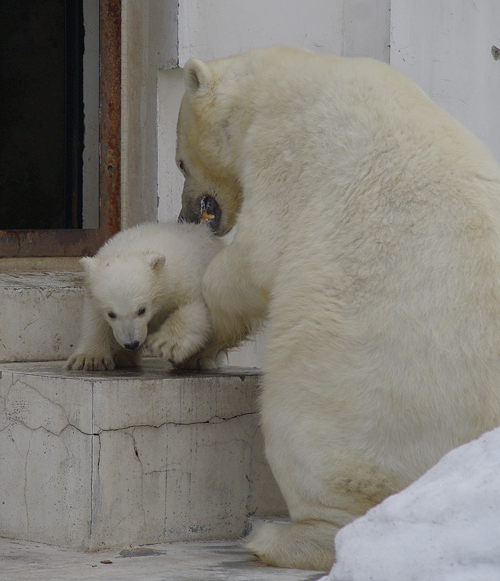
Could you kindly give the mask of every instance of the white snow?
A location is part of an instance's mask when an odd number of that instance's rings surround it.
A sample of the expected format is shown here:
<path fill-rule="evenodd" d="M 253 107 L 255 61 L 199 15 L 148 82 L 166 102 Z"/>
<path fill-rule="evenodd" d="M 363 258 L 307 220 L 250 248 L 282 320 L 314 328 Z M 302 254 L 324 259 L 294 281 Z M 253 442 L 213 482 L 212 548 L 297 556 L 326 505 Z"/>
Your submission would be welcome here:
<path fill-rule="evenodd" d="M 500 427 L 477 439 L 448 453 L 441 461 L 410 486 L 398 494 L 392 496 L 340 531 L 335 538 L 337 561 L 328 575 L 318 581 L 500 581 Z"/>

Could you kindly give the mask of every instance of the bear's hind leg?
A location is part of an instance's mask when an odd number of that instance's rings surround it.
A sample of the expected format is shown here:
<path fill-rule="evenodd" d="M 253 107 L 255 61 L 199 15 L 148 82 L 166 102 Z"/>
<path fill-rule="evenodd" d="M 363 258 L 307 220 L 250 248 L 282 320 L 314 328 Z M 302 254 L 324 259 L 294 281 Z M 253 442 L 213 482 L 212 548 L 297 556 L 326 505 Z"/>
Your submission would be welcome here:
<path fill-rule="evenodd" d="M 265 564 L 279 567 L 325 571 L 329 571 L 335 559 L 334 542 L 334 536 L 340 527 L 325 521 L 309 521 L 305 522 L 295 522 L 287 525 L 267 523 L 262 525 L 257 529 L 243 542 L 246 549 L 257 556 Z"/>

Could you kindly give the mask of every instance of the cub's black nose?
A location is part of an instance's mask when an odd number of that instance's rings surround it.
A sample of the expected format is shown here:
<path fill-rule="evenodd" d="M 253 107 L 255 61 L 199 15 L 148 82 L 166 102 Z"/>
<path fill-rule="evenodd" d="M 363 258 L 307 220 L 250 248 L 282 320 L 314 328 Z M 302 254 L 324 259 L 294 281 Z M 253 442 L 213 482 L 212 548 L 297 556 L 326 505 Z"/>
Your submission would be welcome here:
<path fill-rule="evenodd" d="M 139 346 L 139 341 L 134 341 L 134 342 L 126 344 L 123 346 L 128 350 L 136 350 Z"/>

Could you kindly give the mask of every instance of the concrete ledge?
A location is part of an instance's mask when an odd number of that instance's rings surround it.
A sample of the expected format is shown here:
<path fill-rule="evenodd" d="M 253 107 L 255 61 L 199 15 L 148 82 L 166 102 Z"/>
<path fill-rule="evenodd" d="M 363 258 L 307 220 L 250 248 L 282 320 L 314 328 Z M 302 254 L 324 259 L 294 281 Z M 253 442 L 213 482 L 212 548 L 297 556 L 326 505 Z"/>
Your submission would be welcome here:
<path fill-rule="evenodd" d="M 89 550 L 177 540 L 235 538 L 243 535 L 248 517 L 284 514 L 285 506 L 264 457 L 256 403 L 259 373 L 254 369 L 232 368 L 216 373 L 167 373 L 161 361 L 150 360 L 143 369 L 111 372 L 69 372 L 61 370 L 61 362 L 0 364 L 0 536 Z"/>
<path fill-rule="evenodd" d="M 83 277 L 79 272 L 34 272 L 20 273 L 8 272 L 0 273 L 0 327 L 1 331 L 0 346 L 0 362 L 9 361 L 35 361 L 63 359 L 69 356 L 77 342 L 80 324 L 80 315 L 83 302 Z"/>

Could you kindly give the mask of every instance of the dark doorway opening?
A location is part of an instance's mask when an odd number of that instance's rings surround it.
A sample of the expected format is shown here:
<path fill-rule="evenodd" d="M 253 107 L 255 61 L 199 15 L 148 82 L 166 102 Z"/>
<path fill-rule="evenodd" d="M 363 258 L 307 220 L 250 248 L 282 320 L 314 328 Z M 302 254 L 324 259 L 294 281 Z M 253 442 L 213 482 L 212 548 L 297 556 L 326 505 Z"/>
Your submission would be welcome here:
<path fill-rule="evenodd" d="M 83 78 L 84 130 L 83 171 L 83 201 L 83 227 L 75 227 L 71 217 L 71 227 L 55 227 L 63 220 L 68 223 L 67 214 L 73 215 L 74 209 L 82 205 L 79 191 L 75 196 L 74 188 L 66 186 L 72 168 L 79 167 L 81 155 L 73 166 L 67 149 L 68 143 L 76 140 L 65 128 L 69 124 L 75 132 L 81 131 L 76 123 L 70 123 L 68 99 L 71 95 L 71 89 L 66 90 L 66 75 L 64 104 L 58 104 L 65 109 L 64 152 L 64 193 L 68 196 L 63 203 L 60 198 L 56 204 L 45 200 L 39 203 L 37 196 L 26 193 L 27 200 L 17 193 L 6 195 L 4 170 L 9 164 L 0 163 L 0 214 L 0 258 L 78 256 L 93 254 L 106 240 L 120 229 L 120 137 L 121 115 L 121 0 L 83 0 L 84 24 L 85 35 L 84 39 Z M 45 215 L 57 213 L 58 217 L 49 227 L 35 227 L 15 228 L 6 212 L 12 198 L 16 198 L 20 208 L 19 216 L 42 214 L 46 207 L 51 208 Z M 8 154 L 9 141 L 5 136 L 9 116 L 16 114 L 5 106 L 4 94 L 13 90 L 2 81 L 3 68 L 0 72 L 0 87 L 2 94 L 0 105 L 0 157 Z M 4 0 L 0 4 L 0 32 L 8 31 L 11 20 L 11 8 L 24 3 Z M 8 59 L 3 51 L 6 44 L 5 37 L 0 36 L 0 68 Z M 43 128 L 37 127 L 33 135 L 41 136 L 39 149 L 43 151 L 45 147 Z M 22 78 L 25 67 L 35 67 L 31 59 L 18 70 L 18 76 Z M 34 4 L 47 7 L 53 0 L 39 0 Z M 38 202 L 36 211 L 27 210 Z M 44 133 L 51 133 L 54 129 L 51 125 Z M 68 0 L 74 7 L 79 3 Z M 10 44 L 17 40 L 13 34 Z M 28 132 L 26 140 L 32 140 Z M 76 225 L 82 222 L 80 215 Z M 55 173 L 55 166 L 50 166 Z M 7 149 L 1 147 L 6 143 Z"/>

